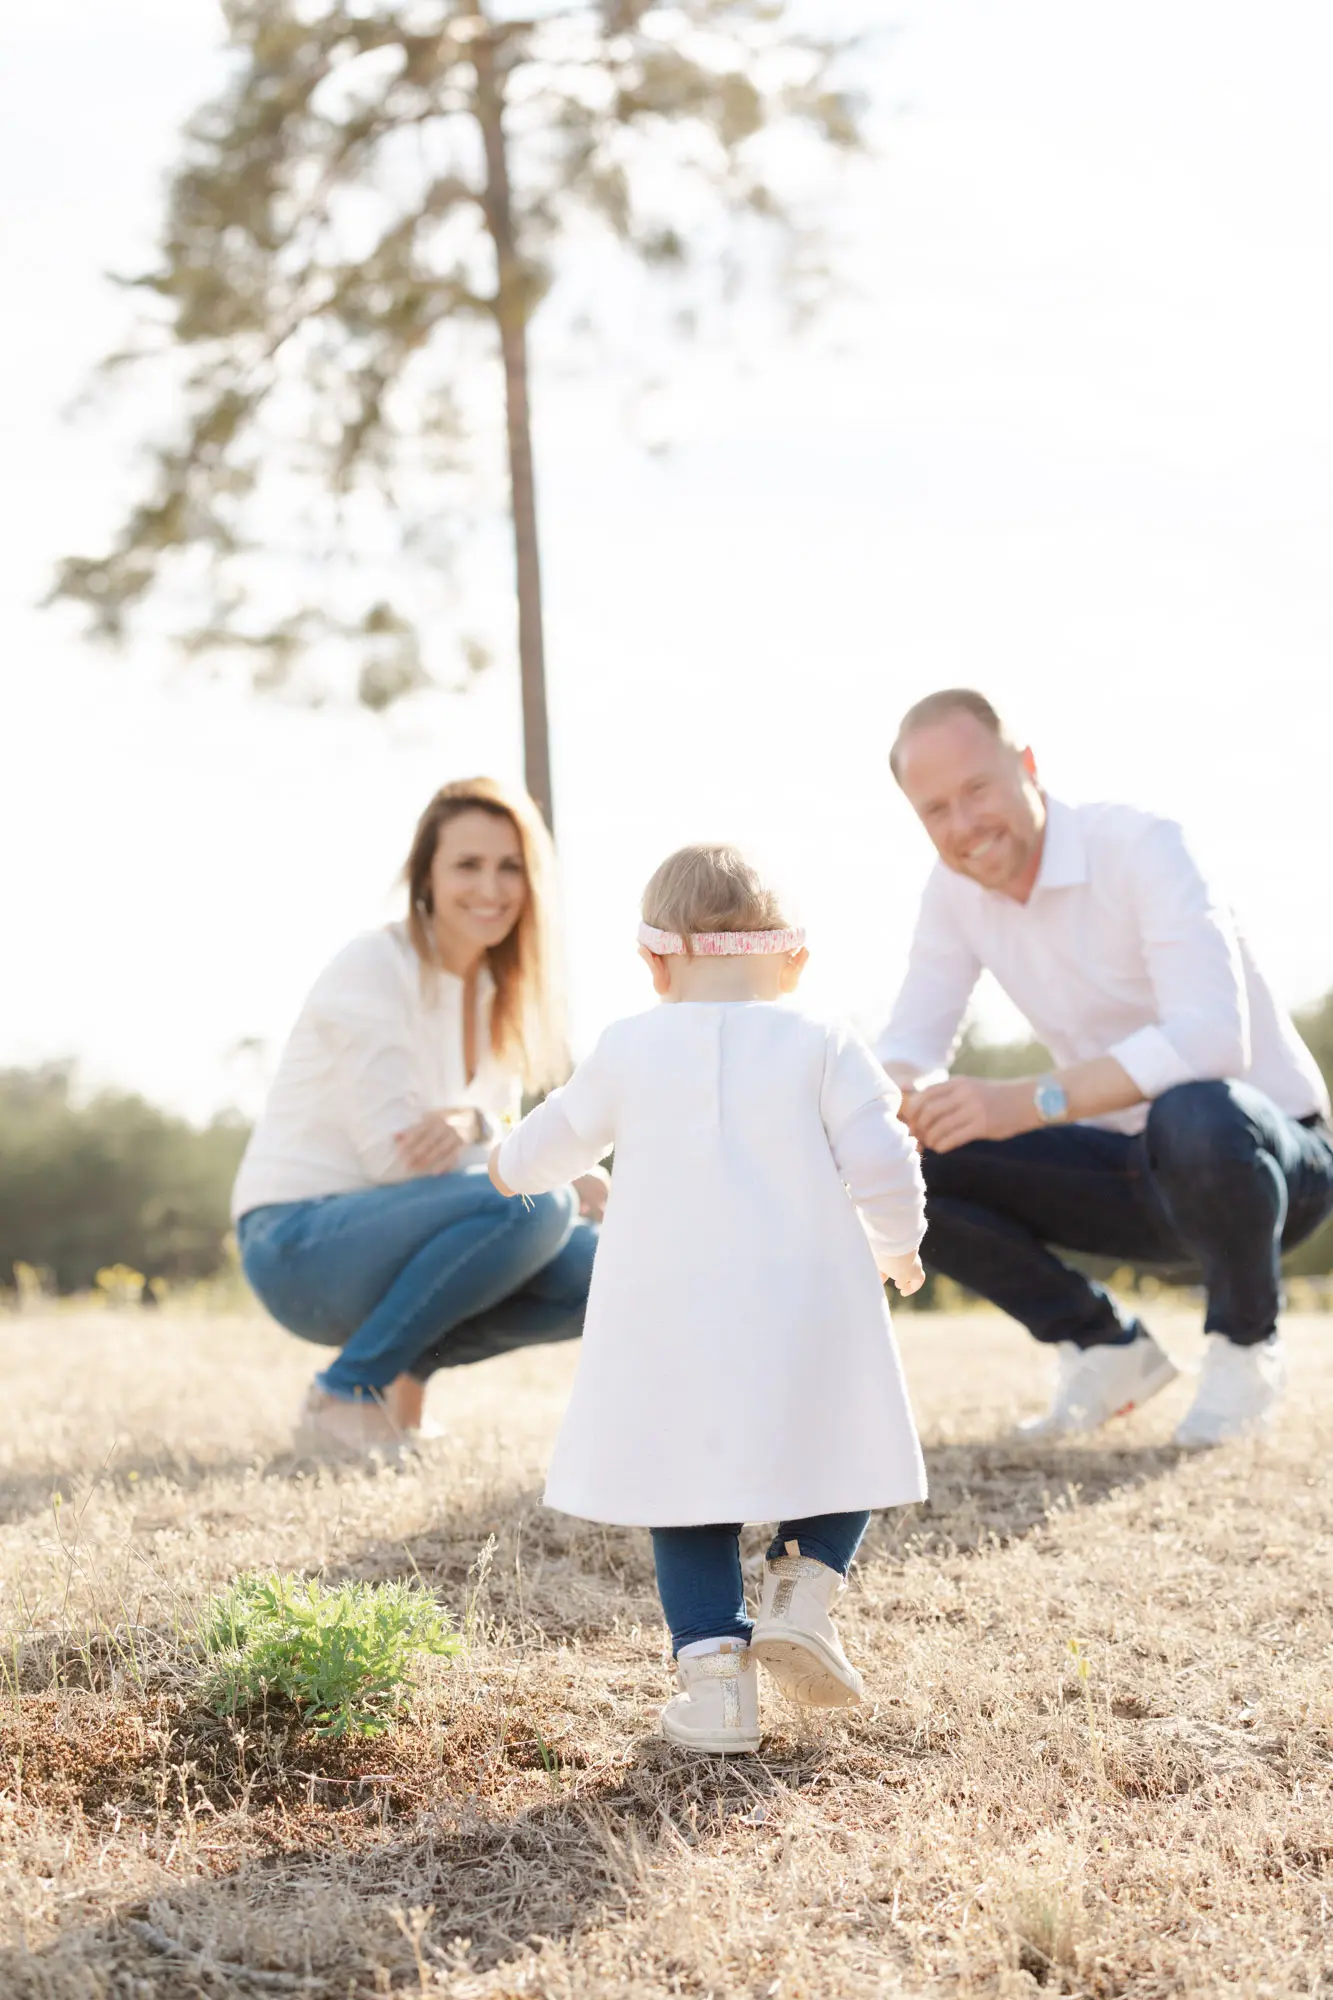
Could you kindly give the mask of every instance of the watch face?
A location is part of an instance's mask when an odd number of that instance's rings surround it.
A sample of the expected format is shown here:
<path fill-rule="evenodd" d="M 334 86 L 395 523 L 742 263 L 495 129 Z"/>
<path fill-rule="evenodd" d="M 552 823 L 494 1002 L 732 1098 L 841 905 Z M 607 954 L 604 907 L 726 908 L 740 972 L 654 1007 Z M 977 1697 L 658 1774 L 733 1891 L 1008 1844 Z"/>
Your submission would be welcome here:
<path fill-rule="evenodd" d="M 1068 1108 L 1068 1098 L 1063 1086 L 1053 1080 L 1045 1080 L 1038 1085 L 1034 1095 L 1034 1101 L 1039 1117 L 1046 1122 L 1052 1122 L 1066 1116 Z"/>

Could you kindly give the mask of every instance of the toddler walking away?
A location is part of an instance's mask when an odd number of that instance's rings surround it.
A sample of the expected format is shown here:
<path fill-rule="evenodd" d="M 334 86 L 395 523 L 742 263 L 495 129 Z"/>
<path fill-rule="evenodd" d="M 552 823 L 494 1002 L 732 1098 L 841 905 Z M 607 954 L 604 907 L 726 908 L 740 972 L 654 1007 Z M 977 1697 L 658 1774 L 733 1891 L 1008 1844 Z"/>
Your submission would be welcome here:
<path fill-rule="evenodd" d="M 857 1037 L 776 1002 L 796 988 L 808 955 L 775 895 L 734 847 L 683 847 L 660 866 L 645 891 L 639 949 L 664 1005 L 612 1024 L 568 1082 L 528 1115 L 491 1155 L 491 1176 L 503 1194 L 537 1195 L 565 1184 L 615 1149 L 613 1182 L 594 1270 L 578 1374 L 548 1472 L 546 1503 L 575 1517 L 652 1529 L 658 1586 L 677 1665 L 679 1691 L 661 1714 L 665 1737 L 706 1752 L 756 1751 L 760 1740 L 756 1661 L 797 1701 L 831 1708 L 860 1700 L 862 1678 L 846 1658 L 829 1614 L 874 1508 L 922 1500 L 925 1474 L 880 1279 L 909 1294 L 924 1281 L 917 1251 L 925 1227 L 923 1182 L 913 1142 L 895 1114 L 900 1094 Z M 745 1521 L 777 1521 L 755 1621 L 747 1616 L 738 1537 Z"/>

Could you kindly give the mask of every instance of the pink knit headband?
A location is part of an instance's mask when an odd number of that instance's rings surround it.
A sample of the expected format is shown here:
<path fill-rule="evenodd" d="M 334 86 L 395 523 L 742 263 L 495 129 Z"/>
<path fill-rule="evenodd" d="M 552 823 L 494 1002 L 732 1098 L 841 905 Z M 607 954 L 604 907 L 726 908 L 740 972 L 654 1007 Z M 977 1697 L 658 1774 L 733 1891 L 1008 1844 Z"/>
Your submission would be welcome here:
<path fill-rule="evenodd" d="M 780 930 L 694 933 L 691 942 L 694 954 L 704 956 L 757 955 L 779 955 L 799 951 L 805 943 L 805 931 L 799 927 Z M 639 943 L 652 953 L 662 956 L 685 955 L 685 943 L 680 935 L 641 922 L 638 933 Z"/>

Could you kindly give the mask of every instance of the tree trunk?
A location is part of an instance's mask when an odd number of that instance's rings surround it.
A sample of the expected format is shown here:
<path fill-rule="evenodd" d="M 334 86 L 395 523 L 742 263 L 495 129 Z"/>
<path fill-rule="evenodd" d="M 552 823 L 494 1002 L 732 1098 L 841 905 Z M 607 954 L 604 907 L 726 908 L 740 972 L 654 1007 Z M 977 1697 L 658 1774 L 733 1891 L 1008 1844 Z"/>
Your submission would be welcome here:
<path fill-rule="evenodd" d="M 512 520 L 515 546 L 520 673 L 526 785 L 550 828 L 554 823 L 546 693 L 540 568 L 528 383 L 527 340 L 528 286 L 514 236 L 503 112 L 503 92 L 496 69 L 496 35 L 490 32 L 476 37 L 477 111 L 484 140 L 487 174 L 484 208 L 497 256 L 496 316 L 504 371 Z"/>

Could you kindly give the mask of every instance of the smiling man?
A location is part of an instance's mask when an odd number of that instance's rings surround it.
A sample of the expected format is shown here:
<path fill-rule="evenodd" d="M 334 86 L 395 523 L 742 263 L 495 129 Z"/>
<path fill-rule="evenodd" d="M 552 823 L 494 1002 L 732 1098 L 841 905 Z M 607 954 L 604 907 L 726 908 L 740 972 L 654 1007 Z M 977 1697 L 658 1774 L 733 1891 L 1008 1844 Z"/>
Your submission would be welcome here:
<path fill-rule="evenodd" d="M 924 1262 L 993 1302 L 1059 1351 L 1052 1408 L 1024 1431 L 1042 1437 L 1089 1430 L 1157 1394 L 1179 1371 L 1151 1334 L 1101 1287 L 1054 1256 L 1051 1245 L 1147 1266 L 1193 1267 L 1207 1287 L 1207 1353 L 1195 1400 L 1176 1433 L 1179 1444 L 1208 1446 L 1264 1428 L 1286 1384 L 1279 1329 L 1280 1253 L 1307 1237 L 1333 1208 L 1333 1135 L 1322 1077 L 1173 823 L 1124 805 L 1065 805 L 1042 790 L 1033 751 L 1018 746 L 982 694 L 953 688 L 927 696 L 904 716 L 889 763 L 940 856 L 925 891 L 906 977 L 877 1054 L 905 1093 L 903 1114 L 922 1145 L 928 1204 Z M 947 1076 L 970 996 L 982 970 L 991 971 L 1055 1059 L 1047 1074 L 1003 1082 Z"/>

